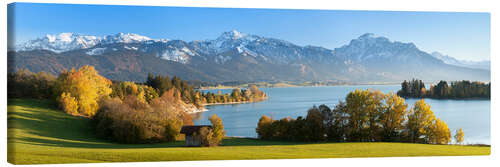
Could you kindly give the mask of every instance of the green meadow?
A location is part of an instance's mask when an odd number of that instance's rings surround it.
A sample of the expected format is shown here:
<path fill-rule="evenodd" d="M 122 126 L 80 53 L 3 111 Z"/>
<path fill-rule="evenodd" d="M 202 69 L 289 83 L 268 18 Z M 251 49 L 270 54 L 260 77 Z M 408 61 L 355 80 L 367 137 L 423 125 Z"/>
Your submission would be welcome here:
<path fill-rule="evenodd" d="M 57 109 L 54 104 L 46 100 L 20 99 L 8 99 L 8 162 L 15 164 L 46 164 L 69 163 L 118 162 L 161 161 L 217 160 L 250 159 L 283 159 L 306 158 L 335 158 L 358 157 L 384 157 L 407 156 L 451 156 L 474 155 L 490 155 L 490 147 L 486 146 L 431 145 L 427 144 L 392 143 L 312 143 L 265 141 L 253 139 L 237 138 L 226 137 L 223 141 L 223 145 L 216 147 L 184 147 L 184 141 L 177 141 L 172 143 L 154 144 L 119 144 L 100 139 L 95 136 L 88 119 L 69 115 Z"/>

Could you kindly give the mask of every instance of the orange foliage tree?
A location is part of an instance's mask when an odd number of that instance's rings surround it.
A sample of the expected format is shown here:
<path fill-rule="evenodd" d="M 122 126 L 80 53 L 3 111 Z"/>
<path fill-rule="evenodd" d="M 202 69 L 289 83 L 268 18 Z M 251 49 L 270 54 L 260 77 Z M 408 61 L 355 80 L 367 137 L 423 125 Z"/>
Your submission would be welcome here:
<path fill-rule="evenodd" d="M 98 73 L 93 66 L 86 65 L 76 70 L 74 68 L 69 71 L 65 71 L 60 74 L 56 82 L 55 87 L 55 94 L 58 95 L 57 100 L 64 111 L 70 114 L 91 117 L 95 114 L 99 107 L 99 100 L 105 97 L 108 97 L 112 90 L 110 87 L 111 81 L 100 75 Z M 76 106 L 68 103 L 75 103 L 76 101 Z"/>

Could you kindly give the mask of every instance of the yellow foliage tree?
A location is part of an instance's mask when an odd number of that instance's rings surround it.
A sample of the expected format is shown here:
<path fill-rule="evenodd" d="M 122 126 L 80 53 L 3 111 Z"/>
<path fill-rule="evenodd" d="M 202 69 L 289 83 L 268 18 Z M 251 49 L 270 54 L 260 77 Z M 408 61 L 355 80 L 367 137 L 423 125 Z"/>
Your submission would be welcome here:
<path fill-rule="evenodd" d="M 408 111 L 407 110 L 408 106 L 405 102 L 405 99 L 393 93 L 385 95 L 385 102 L 381 116 L 381 121 L 382 127 L 383 137 L 385 141 L 396 141 L 400 131 L 404 130 L 404 123 L 408 115 Z"/>
<path fill-rule="evenodd" d="M 67 96 L 71 96 L 76 100 L 77 104 L 78 111 L 74 113 L 64 110 L 68 113 L 71 113 L 77 115 L 92 117 L 96 112 L 98 108 L 98 101 L 104 97 L 106 97 L 113 91 L 110 87 L 111 81 L 98 74 L 98 73 L 93 66 L 83 66 L 78 70 L 72 69 L 69 71 L 62 72 L 56 82 L 55 90 L 57 95 L 62 95 L 57 98 L 60 99 L 65 92 Z"/>
<path fill-rule="evenodd" d="M 75 98 L 70 95 L 72 94 L 64 92 L 61 95 L 60 99 L 59 97 L 59 102 L 61 105 L 62 109 L 66 112 L 70 114 L 77 114 L 78 112 L 78 104 Z"/>
<path fill-rule="evenodd" d="M 350 141 L 373 141 L 378 140 L 377 134 L 381 128 L 378 123 L 380 118 L 381 110 L 383 104 L 384 94 L 380 91 L 372 91 L 368 89 L 364 90 L 360 89 L 356 89 L 356 90 L 349 93 L 346 98 L 346 105 L 348 109 L 348 114 L 350 115 L 348 123 L 351 128 L 350 133 L 347 135 Z"/>
<path fill-rule="evenodd" d="M 211 122 L 212 126 L 212 136 L 210 144 L 210 146 L 215 146 L 221 143 L 224 136 L 225 136 L 225 132 L 223 123 L 220 117 L 219 117 L 215 114 L 214 114 L 210 116 L 209 121 Z"/>
<path fill-rule="evenodd" d="M 462 129 L 463 128 L 461 128 L 457 130 L 455 136 L 454 135 L 455 141 L 456 143 L 460 144 L 464 142 L 464 133 Z"/>
<path fill-rule="evenodd" d="M 438 118 L 432 127 L 432 133 L 429 138 L 430 139 L 430 143 L 435 144 L 448 144 L 451 140 L 451 134 L 447 124 L 442 120 Z"/>
<path fill-rule="evenodd" d="M 430 105 L 425 103 L 426 102 L 423 99 L 416 101 L 413 107 L 410 111 L 408 118 L 407 124 L 408 134 L 411 142 L 421 142 L 423 136 L 423 139 L 428 141 L 433 132 L 432 130 L 434 122 L 435 122 L 436 118 L 432 110 Z"/>

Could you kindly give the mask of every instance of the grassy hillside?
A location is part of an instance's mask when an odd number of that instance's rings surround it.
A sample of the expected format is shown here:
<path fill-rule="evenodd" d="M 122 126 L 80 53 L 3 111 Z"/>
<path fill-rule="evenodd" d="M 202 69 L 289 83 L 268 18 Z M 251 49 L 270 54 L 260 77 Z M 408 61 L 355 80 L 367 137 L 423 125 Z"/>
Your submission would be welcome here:
<path fill-rule="evenodd" d="M 247 159 L 313 158 L 358 157 L 416 156 L 444 156 L 467 155 L 490 155 L 490 147 L 435 145 L 396 143 L 307 143 L 264 141 L 251 139 L 227 138 L 223 141 L 223 146 L 212 148 L 183 147 L 183 141 L 178 141 L 174 143 L 158 144 L 118 144 L 98 139 L 93 135 L 92 130 L 88 125 L 89 121 L 84 118 L 70 116 L 56 109 L 50 102 L 42 100 L 8 99 L 8 162 L 16 164 L 78 163 L 103 162 L 165 161 L 204 160 Z"/>

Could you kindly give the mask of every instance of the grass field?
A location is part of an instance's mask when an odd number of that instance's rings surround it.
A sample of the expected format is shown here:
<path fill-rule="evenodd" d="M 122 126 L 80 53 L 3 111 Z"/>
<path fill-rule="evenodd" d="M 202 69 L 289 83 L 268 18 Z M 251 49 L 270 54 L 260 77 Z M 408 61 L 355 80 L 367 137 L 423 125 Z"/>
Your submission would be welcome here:
<path fill-rule="evenodd" d="M 43 100 L 8 99 L 8 162 L 15 164 L 44 164 L 67 163 L 112 162 L 164 161 L 207 160 L 252 159 L 278 159 L 309 158 L 370 157 L 405 156 L 445 156 L 468 155 L 490 155 L 490 147 L 470 146 L 437 145 L 394 143 L 307 143 L 263 141 L 253 139 L 227 138 L 223 141 L 223 146 L 212 148 L 183 147 L 183 141 L 178 141 L 174 143 L 158 144 L 118 144 L 98 139 L 93 134 L 87 119 L 68 115 L 56 109 L 53 104 Z"/>

